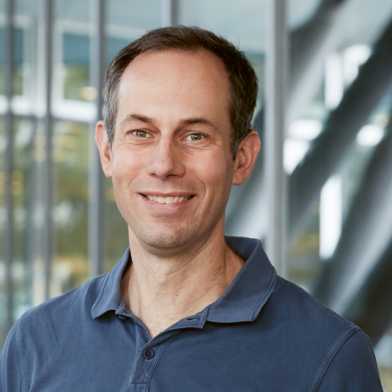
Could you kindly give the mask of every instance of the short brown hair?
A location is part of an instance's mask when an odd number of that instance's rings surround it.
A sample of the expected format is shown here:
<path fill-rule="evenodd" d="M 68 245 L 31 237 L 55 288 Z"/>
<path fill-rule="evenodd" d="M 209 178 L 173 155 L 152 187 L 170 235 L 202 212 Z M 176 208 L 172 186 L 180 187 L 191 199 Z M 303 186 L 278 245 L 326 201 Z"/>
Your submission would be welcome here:
<path fill-rule="evenodd" d="M 103 117 L 109 140 L 113 142 L 115 125 L 118 107 L 117 96 L 118 86 L 122 75 L 126 67 L 139 55 L 148 51 L 157 51 L 169 49 L 177 49 L 189 51 L 204 49 L 214 54 L 221 59 L 228 74 L 230 85 L 230 119 L 233 130 L 232 141 L 232 150 L 234 154 L 241 139 L 250 132 L 252 118 L 256 104 L 258 84 L 255 72 L 243 53 L 225 39 L 209 31 L 196 27 L 176 26 L 160 28 L 150 31 L 122 49 L 109 65 L 105 75 L 104 94 Z"/>

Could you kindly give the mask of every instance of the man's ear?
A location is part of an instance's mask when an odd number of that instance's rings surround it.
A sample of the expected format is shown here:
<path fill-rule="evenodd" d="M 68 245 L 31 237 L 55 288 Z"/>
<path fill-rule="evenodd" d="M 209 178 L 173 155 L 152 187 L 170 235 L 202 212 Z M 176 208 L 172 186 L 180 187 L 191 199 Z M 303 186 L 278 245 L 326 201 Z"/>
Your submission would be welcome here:
<path fill-rule="evenodd" d="M 99 152 L 101 164 L 103 171 L 106 177 L 111 177 L 112 173 L 112 152 L 111 145 L 109 141 L 108 137 L 103 121 L 99 121 L 96 125 L 95 130 L 95 141 Z"/>
<path fill-rule="evenodd" d="M 242 139 L 237 149 L 234 164 L 233 185 L 239 185 L 245 182 L 247 178 L 251 175 L 253 169 L 256 162 L 257 157 L 261 147 L 261 144 L 259 136 L 256 130 L 252 130 L 244 139 Z"/>

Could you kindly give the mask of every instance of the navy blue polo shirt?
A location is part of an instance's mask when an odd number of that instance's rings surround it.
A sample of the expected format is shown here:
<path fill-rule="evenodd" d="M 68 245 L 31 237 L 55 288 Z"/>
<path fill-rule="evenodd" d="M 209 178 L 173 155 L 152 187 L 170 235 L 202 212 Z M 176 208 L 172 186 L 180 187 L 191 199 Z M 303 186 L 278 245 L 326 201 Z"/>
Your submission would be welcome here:
<path fill-rule="evenodd" d="M 30 310 L 18 320 L 8 335 L 1 356 L 1 392 L 52 392 L 56 391 L 75 392 L 124 391 L 177 392 L 213 391 L 238 392 L 265 391 L 377 392 L 382 390 L 375 360 L 368 337 L 356 326 L 320 305 L 302 289 L 278 276 L 263 251 L 260 241 L 241 238 L 227 238 L 228 243 L 246 262 L 222 297 L 198 313 L 179 321 L 152 339 L 142 321 L 137 318 L 124 306 L 120 293 L 121 278 L 131 258 L 128 250 L 111 272 L 91 280 L 81 287 Z"/>

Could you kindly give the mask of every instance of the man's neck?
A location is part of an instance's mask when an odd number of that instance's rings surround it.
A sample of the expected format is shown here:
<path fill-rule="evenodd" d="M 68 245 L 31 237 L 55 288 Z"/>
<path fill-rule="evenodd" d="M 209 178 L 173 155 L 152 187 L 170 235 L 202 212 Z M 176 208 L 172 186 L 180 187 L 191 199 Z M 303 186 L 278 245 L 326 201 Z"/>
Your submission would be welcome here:
<path fill-rule="evenodd" d="M 132 241 L 131 252 L 133 261 L 123 278 L 123 297 L 128 307 L 136 316 L 142 320 L 153 337 L 178 321 L 200 311 L 220 297 L 242 267 L 243 260 L 230 249 L 226 244 L 223 236 L 217 240 L 212 238 L 195 250 L 186 254 L 162 258 L 147 252 L 137 242 Z"/>

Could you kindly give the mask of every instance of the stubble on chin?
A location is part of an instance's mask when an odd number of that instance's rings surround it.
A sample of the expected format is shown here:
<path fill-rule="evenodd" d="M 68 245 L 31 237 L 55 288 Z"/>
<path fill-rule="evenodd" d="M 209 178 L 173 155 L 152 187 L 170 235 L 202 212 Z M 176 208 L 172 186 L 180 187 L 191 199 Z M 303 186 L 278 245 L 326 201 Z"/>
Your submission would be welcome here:
<path fill-rule="evenodd" d="M 149 229 L 145 226 L 142 228 L 133 228 L 128 225 L 129 238 L 130 244 L 134 244 L 143 248 L 153 254 L 159 254 L 176 253 L 182 249 L 185 249 L 191 243 L 194 236 L 189 230 L 189 224 L 188 227 L 182 228 L 178 227 L 174 230 L 163 228 L 159 230 L 156 226 Z"/>

